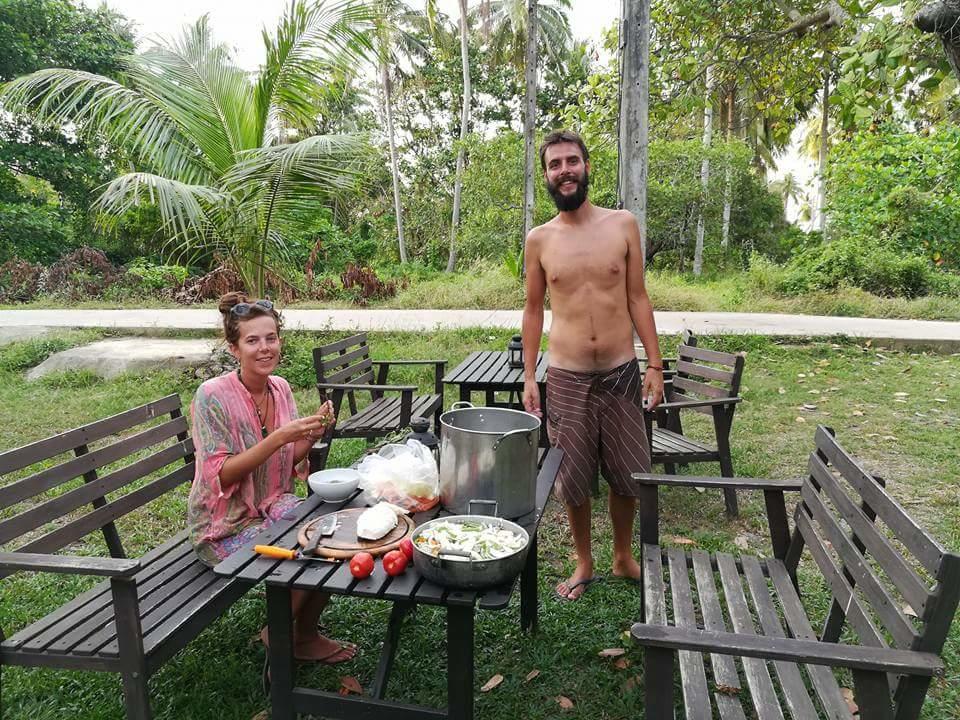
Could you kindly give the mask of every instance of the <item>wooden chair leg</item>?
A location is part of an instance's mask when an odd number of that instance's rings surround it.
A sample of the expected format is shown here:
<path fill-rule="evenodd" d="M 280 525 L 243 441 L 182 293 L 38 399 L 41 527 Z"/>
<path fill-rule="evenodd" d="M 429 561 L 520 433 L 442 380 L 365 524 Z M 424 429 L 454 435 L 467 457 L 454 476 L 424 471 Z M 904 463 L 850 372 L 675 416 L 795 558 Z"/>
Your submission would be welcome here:
<path fill-rule="evenodd" d="M 674 651 L 660 648 L 646 647 L 644 651 L 645 713 L 646 720 L 673 720 L 674 715 L 673 700 L 673 665 Z"/>
<path fill-rule="evenodd" d="M 733 518 L 738 517 L 739 513 L 736 491 L 728 488 L 723 490 L 727 516 Z M 732 461 L 729 455 L 721 454 L 720 458 L 721 472 L 721 477 L 735 477 L 734 473 Z"/>

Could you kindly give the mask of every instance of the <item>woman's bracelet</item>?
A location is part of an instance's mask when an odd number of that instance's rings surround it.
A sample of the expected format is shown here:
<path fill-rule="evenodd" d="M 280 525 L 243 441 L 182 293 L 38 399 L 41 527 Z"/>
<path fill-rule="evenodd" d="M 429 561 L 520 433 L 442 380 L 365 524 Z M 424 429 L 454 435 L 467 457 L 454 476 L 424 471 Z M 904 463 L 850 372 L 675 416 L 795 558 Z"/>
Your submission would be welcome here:
<path fill-rule="evenodd" d="M 663 372 L 664 369 L 663 366 L 648 365 L 647 364 L 646 369 L 651 370 L 649 369 L 655 370 L 659 370 L 657 371 Z"/>

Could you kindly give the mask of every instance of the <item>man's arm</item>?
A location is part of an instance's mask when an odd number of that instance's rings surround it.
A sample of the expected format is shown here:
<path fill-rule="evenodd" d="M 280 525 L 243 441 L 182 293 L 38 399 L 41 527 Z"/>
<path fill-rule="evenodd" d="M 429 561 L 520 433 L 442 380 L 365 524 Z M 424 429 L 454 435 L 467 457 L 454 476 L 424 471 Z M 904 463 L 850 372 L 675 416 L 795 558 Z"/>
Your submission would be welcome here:
<path fill-rule="evenodd" d="M 535 228 L 528 234 L 525 246 L 525 264 L 526 276 L 525 283 L 526 297 L 522 320 L 522 337 L 524 364 L 524 406 L 527 411 L 539 415 L 540 411 L 539 389 L 536 383 L 535 374 L 543 327 L 545 294 L 546 290 L 546 276 L 540 260 L 541 252 L 542 234 Z"/>
<path fill-rule="evenodd" d="M 661 356 L 652 305 L 646 290 L 644 279 L 644 260 L 641 247 L 639 227 L 635 218 L 629 211 L 621 211 L 624 215 L 624 223 L 626 227 L 627 253 L 627 283 L 628 305 L 630 317 L 646 353 L 648 367 L 659 367 L 659 371 L 646 372 L 644 385 L 645 397 L 652 388 L 654 397 L 650 399 L 651 407 L 659 403 L 662 397 L 663 381 Z M 657 376 L 655 383 L 653 375 Z"/>

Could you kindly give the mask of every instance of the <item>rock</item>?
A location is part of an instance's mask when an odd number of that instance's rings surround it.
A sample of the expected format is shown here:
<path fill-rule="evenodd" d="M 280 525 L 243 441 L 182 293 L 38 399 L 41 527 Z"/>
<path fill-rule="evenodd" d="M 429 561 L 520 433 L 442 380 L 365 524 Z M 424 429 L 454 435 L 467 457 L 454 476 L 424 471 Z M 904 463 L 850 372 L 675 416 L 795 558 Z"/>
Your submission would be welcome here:
<path fill-rule="evenodd" d="M 54 354 L 27 373 L 27 380 L 34 380 L 52 373 L 73 370 L 87 370 L 105 378 L 110 378 L 125 372 L 159 368 L 186 368 L 208 363 L 219 341 L 212 339 L 175 339 L 138 337 L 105 340 Z"/>

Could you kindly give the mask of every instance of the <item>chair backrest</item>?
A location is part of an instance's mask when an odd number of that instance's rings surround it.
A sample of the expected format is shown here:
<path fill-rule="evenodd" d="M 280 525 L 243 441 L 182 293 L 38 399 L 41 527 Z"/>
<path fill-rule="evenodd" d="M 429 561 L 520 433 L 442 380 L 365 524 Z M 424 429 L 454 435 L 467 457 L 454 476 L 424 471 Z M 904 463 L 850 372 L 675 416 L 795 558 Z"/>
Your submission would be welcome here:
<path fill-rule="evenodd" d="M 681 340 L 680 344 L 692 347 L 696 347 L 698 343 L 697 337 L 693 331 L 686 327 L 681 334 Z"/>
<path fill-rule="evenodd" d="M 795 515 L 796 526 L 785 563 L 793 570 L 805 545 L 832 592 L 834 612 L 840 621 L 825 640 L 837 641 L 844 621 L 854 630 L 862 644 L 876 647 L 891 646 L 940 654 L 960 598 L 960 555 L 948 552 L 913 520 L 903 507 L 889 495 L 882 481 L 870 474 L 839 445 L 830 429 L 820 426 L 816 433 L 816 451 L 810 455 L 808 478 L 804 481 Z M 927 685 L 923 679 L 902 676 L 890 687 L 899 706 L 896 718 L 918 717 Z"/>
<path fill-rule="evenodd" d="M 339 341 L 318 347 L 313 349 L 313 360 L 318 383 L 338 383 L 375 384 L 375 380 L 372 362 L 370 356 L 366 333 L 359 333 Z M 353 391 L 347 393 L 351 412 L 356 414 L 357 406 Z M 320 393 L 322 398 L 327 398 L 327 393 L 321 388 Z"/>
<path fill-rule="evenodd" d="M 681 345 L 678 349 L 678 358 L 668 401 L 675 401 L 689 399 L 712 399 L 734 397 L 739 393 L 744 365 L 744 353 L 735 354 L 716 351 L 689 345 Z M 705 414 L 712 414 L 711 408 L 693 408 Z"/>
<path fill-rule="evenodd" d="M 147 504 L 180 484 L 192 482 L 194 475 L 193 445 L 178 395 L 172 394 L 162 399 L 22 447 L 0 453 L 0 547 L 23 552 L 53 553 L 97 530 L 102 531 L 111 556 L 125 557 L 114 523 L 115 520 Z"/>

